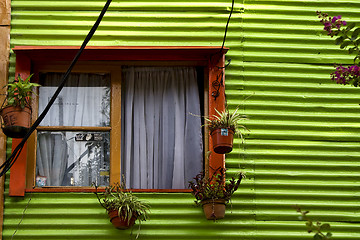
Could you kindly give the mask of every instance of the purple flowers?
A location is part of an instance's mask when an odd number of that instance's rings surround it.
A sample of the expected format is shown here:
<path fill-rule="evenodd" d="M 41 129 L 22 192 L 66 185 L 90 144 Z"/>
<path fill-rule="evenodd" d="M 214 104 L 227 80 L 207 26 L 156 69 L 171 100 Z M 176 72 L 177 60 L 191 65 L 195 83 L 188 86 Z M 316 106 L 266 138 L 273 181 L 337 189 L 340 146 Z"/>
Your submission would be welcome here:
<path fill-rule="evenodd" d="M 341 27 L 346 25 L 347 24 L 346 21 L 342 21 L 341 19 L 341 15 L 332 17 L 329 17 L 327 13 L 324 13 L 324 14 L 319 11 L 317 11 L 317 14 L 319 18 L 321 18 L 320 22 L 324 25 L 324 29 L 331 37 L 336 36 L 339 32 Z"/>
<path fill-rule="evenodd" d="M 358 86 L 358 83 L 360 79 L 360 67 L 356 65 L 353 65 L 348 67 L 344 67 L 341 65 L 340 65 L 336 67 L 336 71 L 332 73 L 331 74 L 331 79 L 339 84 L 341 84 L 345 85 L 350 83 L 356 87 Z"/>
<path fill-rule="evenodd" d="M 341 27 L 341 26 L 345 26 L 347 24 L 346 21 L 341 21 L 341 15 L 337 16 L 335 16 L 332 18 L 330 17 L 332 25 L 336 27 L 339 31 Z"/>
<path fill-rule="evenodd" d="M 195 203 L 199 204 L 201 201 L 208 200 L 224 199 L 227 203 L 231 198 L 231 197 L 238 188 L 241 181 L 246 176 L 242 173 L 239 173 L 238 177 L 233 177 L 228 181 L 226 181 L 225 176 L 225 168 L 220 167 L 214 172 L 212 176 L 206 177 L 204 171 L 195 176 L 193 181 L 190 181 L 189 184 L 192 194 L 196 197 Z"/>
<path fill-rule="evenodd" d="M 336 36 L 335 44 L 340 46 L 340 49 L 347 49 L 348 53 L 355 55 L 354 60 L 354 65 L 348 66 L 347 67 L 337 64 L 335 66 L 336 70 L 331 74 L 331 79 L 337 83 L 345 85 L 347 84 L 351 84 L 356 87 L 359 87 L 360 75 L 360 27 L 355 28 L 356 23 L 350 23 L 347 27 L 343 27 L 348 23 L 341 20 L 341 15 L 337 16 L 331 17 L 326 13 L 318 11 L 316 13 L 321 20 L 319 21 L 324 25 L 324 29 L 330 37 Z"/>

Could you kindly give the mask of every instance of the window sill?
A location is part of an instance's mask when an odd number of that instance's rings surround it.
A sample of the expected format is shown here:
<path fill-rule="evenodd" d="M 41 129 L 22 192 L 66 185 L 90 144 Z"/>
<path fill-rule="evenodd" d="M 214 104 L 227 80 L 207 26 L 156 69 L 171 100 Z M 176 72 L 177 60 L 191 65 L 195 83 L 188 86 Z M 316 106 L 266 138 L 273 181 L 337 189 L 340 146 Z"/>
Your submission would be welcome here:
<path fill-rule="evenodd" d="M 27 189 L 24 191 L 27 193 L 65 193 L 80 192 L 91 193 L 95 192 L 95 188 L 93 187 L 41 187 L 43 188 L 39 188 Z M 145 193 L 189 193 L 192 191 L 189 189 L 127 189 L 135 193 L 137 192 L 140 193 L 144 192 Z M 97 189 L 99 192 L 103 192 L 104 188 L 101 187 Z"/>

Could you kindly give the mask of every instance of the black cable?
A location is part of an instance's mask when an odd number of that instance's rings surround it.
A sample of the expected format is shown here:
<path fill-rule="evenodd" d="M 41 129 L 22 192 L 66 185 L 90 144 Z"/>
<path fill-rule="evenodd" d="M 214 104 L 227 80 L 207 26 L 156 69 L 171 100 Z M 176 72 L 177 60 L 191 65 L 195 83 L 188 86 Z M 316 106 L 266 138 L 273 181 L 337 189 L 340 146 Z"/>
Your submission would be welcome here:
<path fill-rule="evenodd" d="M 222 53 L 225 43 L 227 35 L 228 27 L 233 11 L 234 7 L 234 4 L 235 0 L 232 0 L 232 4 L 231 9 L 227 22 L 225 29 L 225 30 L 222 46 L 220 50 L 220 53 Z M 230 65 L 231 59 L 229 59 L 228 62 L 225 67 L 217 67 L 220 68 L 225 68 Z"/>
<path fill-rule="evenodd" d="M 220 87 L 223 86 L 223 79 L 224 75 L 223 70 L 219 75 L 218 73 L 217 79 L 212 82 L 212 86 L 216 89 L 212 92 L 212 98 L 213 96 L 215 101 L 219 95 L 220 97 Z M 210 57 L 210 63 L 212 57 L 217 54 L 222 54 L 224 47 L 227 35 L 228 27 L 233 11 L 234 7 L 234 4 L 235 0 L 232 0 L 232 4 L 230 13 L 226 24 L 225 31 L 221 48 L 218 53 L 216 53 Z M 230 65 L 231 61 L 231 59 L 229 59 L 227 64 L 223 67 L 217 66 L 218 69 L 224 69 Z"/>
<path fill-rule="evenodd" d="M 87 44 L 90 40 L 96 31 L 112 0 L 107 0 L 107 1 L 100 14 L 97 20 L 93 26 L 84 40 L 79 50 L 75 56 L 68 69 L 64 75 L 61 82 L 56 91 L 52 97 L 43 111 L 31 127 L 20 143 L 19 143 L 10 156 L 0 167 L 1 171 L 0 173 L 0 177 L 4 175 L 10 169 L 17 159 L 27 140 L 44 118 L 47 113 L 66 83 L 67 80 L 72 70 L 79 58 Z"/>
<path fill-rule="evenodd" d="M 221 53 L 223 49 L 225 44 L 227 34 L 228 28 L 229 23 L 233 12 L 234 6 L 234 4 L 235 0 L 232 0 L 232 5 L 230 13 L 228 19 L 225 30 L 223 41 L 222 46 L 220 51 Z"/>

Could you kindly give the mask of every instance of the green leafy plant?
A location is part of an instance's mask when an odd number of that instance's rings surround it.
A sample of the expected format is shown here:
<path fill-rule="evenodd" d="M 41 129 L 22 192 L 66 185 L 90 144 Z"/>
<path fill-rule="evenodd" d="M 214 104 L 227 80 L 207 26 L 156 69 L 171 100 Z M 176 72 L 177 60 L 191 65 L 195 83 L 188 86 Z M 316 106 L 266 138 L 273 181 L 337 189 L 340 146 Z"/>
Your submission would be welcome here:
<path fill-rule="evenodd" d="M 324 26 L 324 30 L 328 36 L 332 37 L 336 37 L 335 42 L 336 45 L 340 45 L 340 49 L 347 50 L 349 54 L 354 54 L 355 56 L 353 60 L 354 64 L 347 66 L 343 66 L 340 64 L 335 64 L 336 71 L 331 74 L 331 79 L 339 84 L 351 84 L 356 87 L 360 86 L 359 85 L 360 77 L 360 50 L 359 46 L 360 42 L 360 27 L 355 28 L 355 23 L 349 23 L 349 24 L 345 21 L 340 19 L 343 17 L 341 15 L 332 17 L 325 13 L 318 11 L 316 13 L 321 20 L 320 21 Z"/>
<path fill-rule="evenodd" d="M 193 178 L 194 180 L 189 182 L 189 187 L 191 188 L 191 192 L 194 196 L 196 200 L 195 201 L 196 204 L 200 204 L 201 201 L 210 200 L 223 199 L 227 202 L 229 201 L 234 193 L 238 188 L 242 179 L 246 176 L 241 172 L 239 173 L 237 178 L 233 177 L 228 181 L 226 181 L 225 176 L 225 168 L 219 168 L 213 175 L 207 178 L 203 172 L 200 173 Z"/>
<path fill-rule="evenodd" d="M 215 129 L 224 128 L 228 128 L 235 132 L 240 129 L 244 129 L 247 130 L 247 128 L 239 123 L 239 121 L 247 119 L 246 116 L 242 115 L 243 114 L 238 113 L 238 108 L 236 108 L 234 112 L 230 113 L 227 107 L 226 107 L 224 111 L 221 112 L 216 109 L 215 108 L 216 114 L 209 117 L 204 117 L 207 122 L 207 124 L 206 124 L 209 128 L 210 132 L 214 131 Z M 241 134 L 239 130 L 238 132 Z"/>
<path fill-rule="evenodd" d="M 313 237 L 314 239 L 319 240 L 327 240 L 332 239 L 332 233 L 328 231 L 330 230 L 330 224 L 326 223 L 322 223 L 318 221 L 316 222 L 315 222 L 308 217 L 307 214 L 310 212 L 308 211 L 302 211 L 300 207 L 298 206 L 294 206 L 297 212 L 301 214 L 300 219 L 301 220 L 305 220 L 306 222 L 305 224 L 307 228 L 308 233 L 315 233 Z M 324 233 L 327 232 L 326 234 Z"/>
<path fill-rule="evenodd" d="M 150 206 L 147 204 L 139 200 L 138 197 L 134 196 L 132 192 L 126 189 L 125 185 L 116 184 L 112 186 L 106 187 L 104 192 L 98 192 L 97 186 L 95 186 L 96 190 L 95 193 L 100 204 L 104 208 L 109 212 L 112 210 L 118 210 L 119 217 L 127 219 L 129 222 L 133 215 L 140 221 L 145 221 L 149 218 Z"/>
<path fill-rule="evenodd" d="M 20 74 L 19 74 L 16 81 L 7 84 L 7 98 L 6 96 L 7 105 L 14 106 L 21 106 L 19 107 L 23 108 L 26 106 L 30 106 L 29 101 L 31 98 L 32 94 L 36 94 L 33 90 L 34 87 L 37 87 L 41 85 L 39 84 L 30 82 L 30 78 L 34 75 L 32 74 L 24 80 L 21 78 Z"/>

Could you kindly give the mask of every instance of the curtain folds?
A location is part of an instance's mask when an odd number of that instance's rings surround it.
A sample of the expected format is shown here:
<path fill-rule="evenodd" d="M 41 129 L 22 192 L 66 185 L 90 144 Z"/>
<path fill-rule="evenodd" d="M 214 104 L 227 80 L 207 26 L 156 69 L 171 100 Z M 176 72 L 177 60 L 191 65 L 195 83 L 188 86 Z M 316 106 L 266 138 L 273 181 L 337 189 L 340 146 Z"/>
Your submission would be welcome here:
<path fill-rule="evenodd" d="M 123 72 L 122 115 L 122 170 L 128 187 L 138 189 L 182 189 L 187 188 L 188 183 L 202 168 L 202 142 L 200 102 L 197 81 L 196 69 L 192 67 L 129 67 Z"/>
<path fill-rule="evenodd" d="M 38 175 L 47 177 L 46 184 L 48 186 L 59 186 L 63 185 L 64 176 L 67 165 L 67 146 L 66 139 L 63 133 L 38 133 L 37 154 L 37 163 Z"/>

